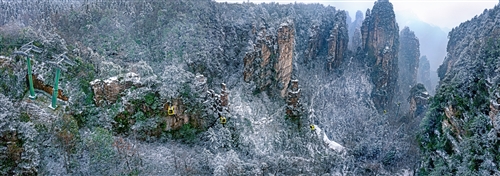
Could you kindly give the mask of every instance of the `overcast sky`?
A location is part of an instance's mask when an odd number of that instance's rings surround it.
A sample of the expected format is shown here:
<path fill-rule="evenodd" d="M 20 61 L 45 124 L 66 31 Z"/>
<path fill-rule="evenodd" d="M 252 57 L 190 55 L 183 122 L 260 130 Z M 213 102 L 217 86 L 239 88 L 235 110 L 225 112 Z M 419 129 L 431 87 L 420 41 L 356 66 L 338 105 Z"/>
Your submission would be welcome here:
<path fill-rule="evenodd" d="M 457 26 L 462 22 L 466 21 L 482 13 L 486 9 L 490 9 L 500 2 L 497 0 L 389 0 L 394 5 L 394 9 L 397 16 L 400 15 L 399 20 L 403 15 L 406 19 L 415 18 L 425 22 L 442 28 L 447 32 L 452 28 Z M 309 3 L 319 3 L 336 7 L 337 9 L 341 9 L 349 11 L 349 15 L 354 18 L 356 10 L 360 10 L 364 13 L 367 8 L 372 8 L 375 0 L 248 0 L 253 3 L 272 2 L 276 2 L 282 4 L 287 4 L 296 2 Z M 223 2 L 236 3 L 247 2 L 247 0 L 215 0 L 218 2 Z M 398 21 L 399 25 L 406 23 L 403 21 Z"/>

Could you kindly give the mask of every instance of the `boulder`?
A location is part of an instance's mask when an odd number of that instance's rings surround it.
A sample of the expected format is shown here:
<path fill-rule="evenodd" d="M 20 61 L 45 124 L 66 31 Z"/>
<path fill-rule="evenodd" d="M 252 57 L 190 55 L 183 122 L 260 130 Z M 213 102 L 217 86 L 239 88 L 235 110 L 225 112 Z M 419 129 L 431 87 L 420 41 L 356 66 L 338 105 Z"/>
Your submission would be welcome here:
<path fill-rule="evenodd" d="M 94 93 L 94 103 L 98 106 L 106 105 L 115 103 L 118 99 L 120 95 L 123 91 L 132 87 L 133 86 L 138 87 L 142 87 L 141 80 L 137 74 L 133 72 L 128 73 L 108 78 L 104 80 L 99 79 L 93 80 L 90 84 Z"/>

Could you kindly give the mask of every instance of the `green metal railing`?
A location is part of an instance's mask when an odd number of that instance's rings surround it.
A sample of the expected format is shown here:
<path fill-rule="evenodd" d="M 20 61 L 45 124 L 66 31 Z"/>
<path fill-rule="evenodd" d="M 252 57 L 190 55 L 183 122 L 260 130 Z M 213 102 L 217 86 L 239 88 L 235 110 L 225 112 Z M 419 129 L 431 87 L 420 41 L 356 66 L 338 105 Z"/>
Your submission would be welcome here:
<path fill-rule="evenodd" d="M 56 109 L 57 107 L 57 102 L 58 90 L 58 86 L 60 73 L 60 69 L 58 68 L 56 68 L 56 73 L 54 81 L 53 91 L 51 107 L 52 109 Z"/>
<path fill-rule="evenodd" d="M 52 99 L 51 105 L 49 107 L 54 110 L 57 108 L 58 87 L 61 70 L 65 72 L 67 71 L 67 68 L 62 65 L 63 62 L 68 64 L 72 66 L 75 64 L 73 61 L 69 60 L 69 59 L 65 54 L 67 53 L 63 53 L 63 54 L 56 56 L 51 56 L 54 58 L 59 60 L 55 62 L 49 61 L 48 62 L 51 66 L 55 68 L 56 72 L 55 74 L 53 90 Z"/>
<path fill-rule="evenodd" d="M 76 63 L 72 61 L 66 56 L 66 52 L 57 56 L 52 56 L 56 61 L 47 61 L 48 64 L 55 68 L 56 73 L 55 73 L 53 90 L 52 95 L 52 99 L 51 103 L 49 107 L 54 110 L 57 108 L 57 102 L 59 82 L 61 71 L 67 71 L 67 68 L 63 66 L 63 63 L 73 66 Z M 13 55 L 20 55 L 26 58 L 28 74 L 29 90 L 29 98 L 35 101 L 36 95 L 34 89 L 33 81 L 32 64 L 33 56 L 30 52 L 42 53 L 42 50 L 32 44 L 34 42 L 29 42 L 21 47 L 19 50 L 14 51 Z"/>
<path fill-rule="evenodd" d="M 29 94 L 30 92 L 29 98 L 33 100 L 36 99 L 36 95 L 34 91 L 34 89 L 32 77 L 32 58 L 35 57 L 31 54 L 28 54 L 32 51 L 36 53 L 40 53 L 43 51 L 37 47 L 33 45 L 32 46 L 32 42 L 29 42 L 21 47 L 21 48 L 13 53 L 15 55 L 20 55 L 25 57 L 26 59 L 27 64 L 27 68 L 29 84 Z"/>
<path fill-rule="evenodd" d="M 29 87 L 29 94 L 30 92 L 29 98 L 33 100 L 36 99 L 36 95 L 34 91 L 33 79 L 32 72 L 31 61 L 30 57 L 26 57 L 28 73 Z"/>

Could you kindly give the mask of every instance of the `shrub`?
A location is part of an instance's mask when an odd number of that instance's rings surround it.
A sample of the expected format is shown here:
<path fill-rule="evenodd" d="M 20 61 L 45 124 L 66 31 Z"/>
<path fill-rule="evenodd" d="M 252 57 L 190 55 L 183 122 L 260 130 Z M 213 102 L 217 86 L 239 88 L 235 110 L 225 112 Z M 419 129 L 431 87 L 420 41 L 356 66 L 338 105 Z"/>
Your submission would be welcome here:
<path fill-rule="evenodd" d="M 72 154 L 75 152 L 76 148 L 77 141 L 79 140 L 79 134 L 77 121 L 71 116 L 65 115 L 59 120 L 56 124 L 59 129 L 59 130 L 56 135 L 64 150 L 64 160 L 66 169 L 69 174 L 71 170 L 70 165 L 72 161 Z"/>
<path fill-rule="evenodd" d="M 199 131 L 195 128 L 193 127 L 189 124 L 185 124 L 178 130 L 174 130 L 170 131 L 172 135 L 173 138 L 176 139 L 181 140 L 182 142 L 190 144 L 196 142 L 197 138 L 197 134 Z"/>
<path fill-rule="evenodd" d="M 113 147 L 113 137 L 110 131 L 103 128 L 97 127 L 87 139 L 86 141 L 86 145 L 88 149 L 90 157 L 90 173 L 100 173 L 104 175 L 111 175 L 110 171 L 112 161 L 113 161 L 115 154 Z"/>

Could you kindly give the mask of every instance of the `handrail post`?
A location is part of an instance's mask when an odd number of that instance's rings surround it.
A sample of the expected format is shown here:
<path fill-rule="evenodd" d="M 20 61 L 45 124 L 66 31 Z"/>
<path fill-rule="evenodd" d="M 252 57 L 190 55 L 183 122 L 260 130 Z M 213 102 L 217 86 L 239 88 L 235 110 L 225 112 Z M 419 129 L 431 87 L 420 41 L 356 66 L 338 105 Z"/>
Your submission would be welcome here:
<path fill-rule="evenodd" d="M 52 102 L 50 108 L 52 108 L 54 111 L 57 107 L 57 103 L 58 89 L 58 85 L 60 73 L 60 68 L 56 68 L 56 74 L 55 76 L 53 89 Z"/>
<path fill-rule="evenodd" d="M 36 99 L 36 95 L 34 91 L 32 70 L 31 65 L 31 60 L 29 56 L 28 56 L 26 60 L 27 60 L 28 75 L 29 85 L 29 89 L 30 93 L 29 97 L 31 100 L 35 100 Z"/>

